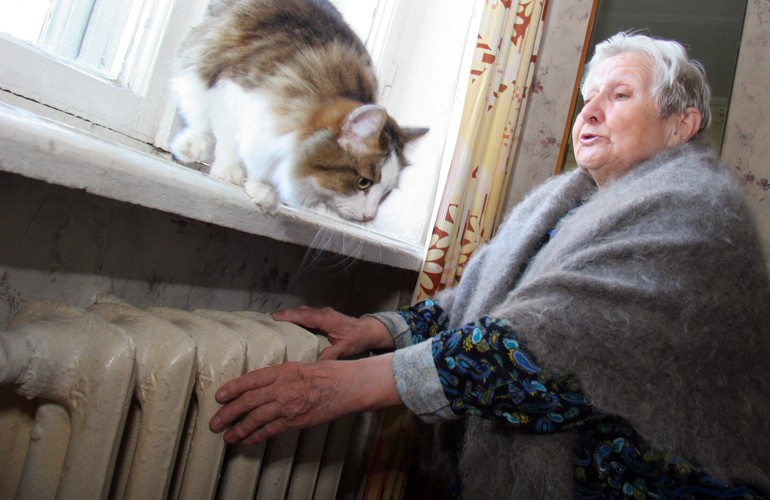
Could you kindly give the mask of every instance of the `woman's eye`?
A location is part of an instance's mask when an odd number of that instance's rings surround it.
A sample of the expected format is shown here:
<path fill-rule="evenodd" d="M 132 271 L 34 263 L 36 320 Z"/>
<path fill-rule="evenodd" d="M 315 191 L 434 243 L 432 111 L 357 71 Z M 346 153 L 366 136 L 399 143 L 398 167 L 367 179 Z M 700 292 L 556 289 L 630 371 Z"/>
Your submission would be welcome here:
<path fill-rule="evenodd" d="M 358 177 L 356 184 L 357 189 L 361 190 L 365 190 L 370 188 L 371 187 L 373 183 L 370 179 L 363 177 Z"/>

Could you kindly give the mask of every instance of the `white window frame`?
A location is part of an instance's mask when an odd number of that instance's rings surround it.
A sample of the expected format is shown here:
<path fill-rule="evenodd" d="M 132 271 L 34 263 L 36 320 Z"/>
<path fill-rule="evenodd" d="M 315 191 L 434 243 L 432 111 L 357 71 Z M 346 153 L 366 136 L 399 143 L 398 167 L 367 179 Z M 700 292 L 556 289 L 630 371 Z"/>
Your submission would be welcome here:
<path fill-rule="evenodd" d="M 400 187 L 387 199 L 375 221 L 364 226 L 282 207 L 277 216 L 263 216 L 254 208 L 242 190 L 169 161 L 170 156 L 163 151 L 179 125 L 166 83 L 171 75 L 171 64 L 176 48 L 191 25 L 202 17 L 207 1 L 174 0 L 168 17 L 174 20 L 162 34 L 155 68 L 145 94 L 140 96 L 107 81 L 66 66 L 35 49 L 0 38 L 0 59 L 7 62 L 0 76 L 0 101 L 29 110 L 43 117 L 19 114 L 13 109 L 0 106 L 0 129 L 13 128 L 17 130 L 0 130 L 0 169 L 130 202 L 285 241 L 312 246 L 319 228 L 340 235 L 324 241 L 325 249 L 412 270 L 420 267 L 435 209 L 436 194 L 443 181 L 456 137 L 471 53 L 475 43 L 483 0 L 378 0 L 379 18 L 367 37 L 367 46 L 376 62 L 381 88 L 381 101 L 403 126 L 430 126 L 431 132 L 407 152 L 412 165 L 403 172 Z M 56 157 L 47 162 L 39 157 L 41 145 L 57 142 Z M 89 135 L 74 138 L 72 129 L 54 130 L 57 124 L 44 118 L 85 129 Z M 78 88 L 86 90 L 87 99 L 77 97 L 56 82 L 73 81 Z M 59 164 L 68 158 L 69 169 L 46 168 L 45 164 Z M 124 175 L 119 187 L 109 185 L 105 180 Z M 105 121 L 105 116 L 127 118 L 122 122 Z M 216 199 L 219 208 L 204 206 Z"/>
<path fill-rule="evenodd" d="M 194 2 L 173 0 L 164 19 L 158 19 L 166 24 L 166 28 L 158 31 L 157 40 L 151 41 L 159 46 L 155 57 L 156 61 L 144 87 L 137 92 L 126 89 L 113 82 L 67 64 L 37 48 L 0 35 L 0 60 L 4 60 L 4 70 L 0 76 L 0 89 L 77 118 L 88 123 L 112 130 L 142 142 L 155 143 L 158 126 L 166 109 L 168 90 L 165 84 L 171 75 L 171 65 L 162 62 L 171 60 L 178 44 L 184 35 L 196 11 Z M 170 24 L 166 19 L 174 19 Z"/>
<path fill-rule="evenodd" d="M 457 137 L 471 65 L 471 58 L 476 45 L 481 16 L 485 4 L 484 0 L 380 0 L 379 7 L 382 11 L 367 40 L 367 47 L 375 62 L 381 90 L 380 101 L 402 126 L 427 126 L 431 131 L 407 152 L 411 166 L 402 172 L 399 189 L 393 191 L 381 208 L 387 216 L 377 217 L 370 225 L 376 231 L 427 247 Z M 419 198 L 427 203 L 414 203 Z"/>

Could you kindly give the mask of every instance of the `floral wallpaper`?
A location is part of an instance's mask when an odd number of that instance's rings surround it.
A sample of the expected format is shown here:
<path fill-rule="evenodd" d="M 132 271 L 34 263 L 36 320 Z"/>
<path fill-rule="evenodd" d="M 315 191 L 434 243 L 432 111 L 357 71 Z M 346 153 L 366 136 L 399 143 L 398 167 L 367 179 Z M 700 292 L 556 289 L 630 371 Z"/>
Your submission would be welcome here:
<path fill-rule="evenodd" d="M 755 213 L 765 247 L 768 263 L 770 267 L 770 164 L 770 90 L 767 83 L 770 79 L 770 0 L 749 0 L 730 105 L 727 117 L 725 136 L 722 148 L 722 157 L 726 163 L 734 168 L 745 187 L 750 204 Z"/>

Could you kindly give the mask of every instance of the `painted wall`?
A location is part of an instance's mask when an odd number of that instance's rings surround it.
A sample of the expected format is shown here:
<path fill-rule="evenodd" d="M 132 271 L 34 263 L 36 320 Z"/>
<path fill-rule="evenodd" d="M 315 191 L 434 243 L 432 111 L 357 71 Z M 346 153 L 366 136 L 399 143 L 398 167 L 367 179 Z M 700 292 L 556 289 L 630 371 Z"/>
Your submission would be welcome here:
<path fill-rule="evenodd" d="M 29 297 L 47 298 L 83 307 L 90 305 L 98 293 L 112 293 L 140 307 L 163 306 L 187 309 L 202 307 L 226 310 L 252 310 L 264 312 L 299 304 L 330 305 L 352 314 L 391 309 L 410 297 L 416 278 L 416 273 L 357 261 L 345 260 L 336 255 L 313 255 L 305 248 L 239 232 L 31 180 L 14 174 L 0 173 L 0 235 L 0 330 L 5 328 L 22 300 Z"/>

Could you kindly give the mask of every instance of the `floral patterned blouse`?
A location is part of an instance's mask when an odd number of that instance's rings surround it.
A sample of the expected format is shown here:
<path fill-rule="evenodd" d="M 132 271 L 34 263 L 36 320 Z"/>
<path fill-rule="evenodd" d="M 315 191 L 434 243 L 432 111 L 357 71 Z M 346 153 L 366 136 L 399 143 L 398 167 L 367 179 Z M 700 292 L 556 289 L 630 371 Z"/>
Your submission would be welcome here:
<path fill-rule="evenodd" d="M 711 477 L 697 465 L 682 458 L 651 449 L 626 421 L 616 416 L 599 413 L 588 404 L 575 377 L 551 372 L 540 366 L 522 344 L 509 323 L 500 319 L 483 317 L 458 329 L 449 329 L 447 314 L 433 301 L 428 300 L 411 307 L 400 309 L 399 314 L 409 326 L 415 344 L 430 338 L 434 361 L 444 393 L 453 412 L 459 416 L 473 415 L 506 422 L 528 432 L 541 433 L 558 432 L 570 429 L 580 429 L 574 464 L 575 498 L 584 499 L 632 498 L 640 499 L 763 498 L 749 487 L 725 484 Z"/>

